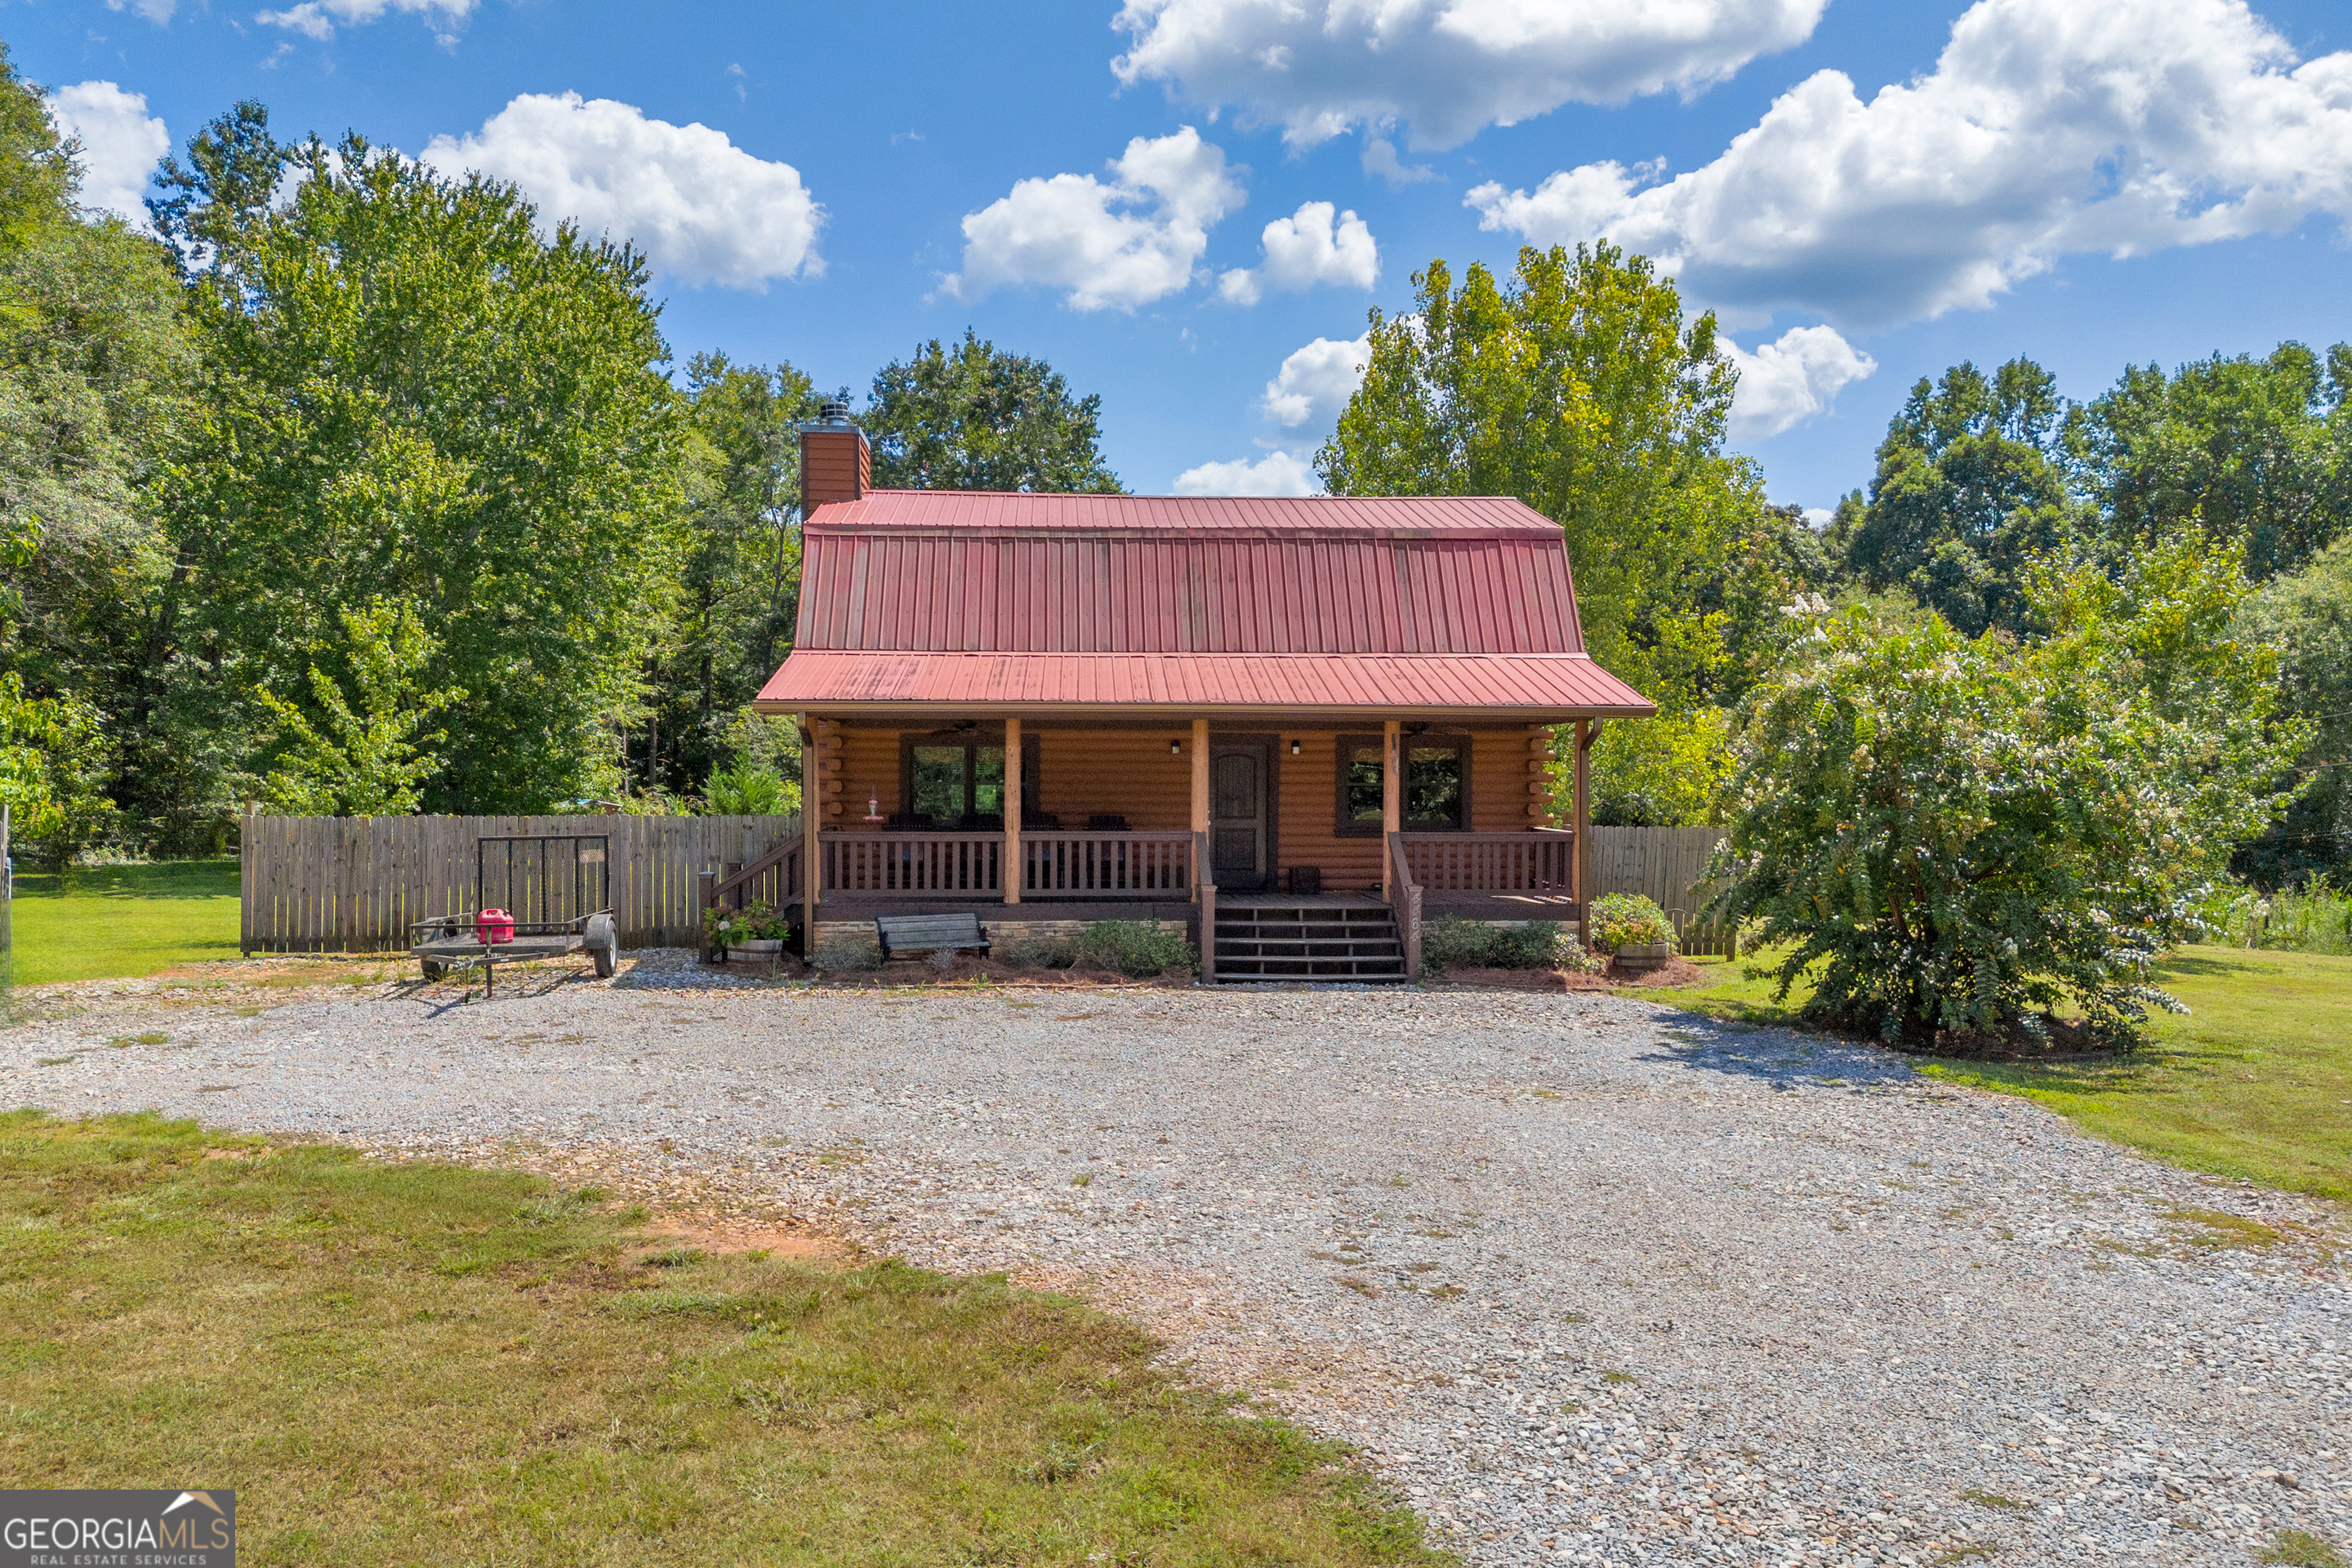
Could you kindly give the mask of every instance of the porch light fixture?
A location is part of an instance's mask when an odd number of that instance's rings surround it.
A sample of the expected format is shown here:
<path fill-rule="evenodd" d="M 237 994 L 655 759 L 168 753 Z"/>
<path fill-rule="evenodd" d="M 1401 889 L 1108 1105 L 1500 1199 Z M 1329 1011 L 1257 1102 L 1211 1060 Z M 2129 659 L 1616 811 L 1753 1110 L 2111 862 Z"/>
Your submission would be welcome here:
<path fill-rule="evenodd" d="M 1289 743 L 1289 752 L 1292 756 L 1301 755 L 1301 742 L 1294 737 Z"/>
<path fill-rule="evenodd" d="M 1169 750 L 1171 756 L 1181 754 L 1181 742 L 1178 739 L 1171 739 L 1169 743 Z"/>

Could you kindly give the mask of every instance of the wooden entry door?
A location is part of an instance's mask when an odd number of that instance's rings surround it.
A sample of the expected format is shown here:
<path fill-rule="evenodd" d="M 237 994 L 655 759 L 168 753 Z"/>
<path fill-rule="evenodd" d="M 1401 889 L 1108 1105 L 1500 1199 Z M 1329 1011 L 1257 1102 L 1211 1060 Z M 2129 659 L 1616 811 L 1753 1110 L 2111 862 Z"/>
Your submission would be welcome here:
<path fill-rule="evenodd" d="M 1257 742 L 1224 742 L 1211 746 L 1211 837 L 1213 873 L 1218 887 L 1252 891 L 1267 887 L 1271 874 L 1272 850 L 1269 814 L 1269 763 L 1266 749 Z"/>

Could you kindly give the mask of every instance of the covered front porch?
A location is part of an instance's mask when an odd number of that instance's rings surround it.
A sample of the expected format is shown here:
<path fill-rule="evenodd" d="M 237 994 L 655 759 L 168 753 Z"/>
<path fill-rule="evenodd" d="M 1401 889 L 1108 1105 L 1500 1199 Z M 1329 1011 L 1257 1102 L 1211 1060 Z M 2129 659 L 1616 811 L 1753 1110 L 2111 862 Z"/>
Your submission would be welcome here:
<path fill-rule="evenodd" d="M 1552 821 L 1552 729 L 1525 722 L 1461 723 L 1405 717 L 1160 721 L 975 715 L 963 710 L 804 719 L 804 837 L 792 879 L 809 934 L 895 912 L 973 911 L 993 927 L 1034 928 L 1109 919 L 1181 922 L 1214 977 L 1221 910 L 1230 930 L 1244 910 L 1378 906 L 1391 912 L 1405 974 L 1417 971 L 1421 921 L 1444 914 L 1495 921 L 1582 920 L 1579 815 Z M 1580 763 L 1596 726 L 1576 720 L 1574 757 Z M 1584 800 L 1580 764 L 1571 794 Z"/>

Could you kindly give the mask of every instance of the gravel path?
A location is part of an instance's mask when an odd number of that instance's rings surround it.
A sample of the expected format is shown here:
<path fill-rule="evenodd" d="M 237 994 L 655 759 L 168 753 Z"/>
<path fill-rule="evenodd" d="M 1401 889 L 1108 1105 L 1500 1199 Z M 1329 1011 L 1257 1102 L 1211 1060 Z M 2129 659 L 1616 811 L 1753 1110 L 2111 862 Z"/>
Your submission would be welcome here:
<path fill-rule="evenodd" d="M 2093 1561 L 2242 1563 L 2284 1528 L 2352 1542 L 2352 1321 L 2340 1219 L 2315 1204 L 2175 1171 L 2078 1135 L 2030 1103 L 1937 1086 L 1882 1053 L 1775 1030 L 1719 1026 L 1624 997 L 1499 993 L 1091 991 L 857 994 L 709 985 L 677 955 L 649 954 L 608 986 L 568 978 L 505 982 L 496 1002 L 456 1002 L 453 986 L 307 993 L 262 1013 L 142 984 L 79 991 L 79 1010 L 0 1033 L 0 1103 L 79 1112 L 154 1107 L 236 1128 L 330 1136 L 404 1151 L 635 1173 L 646 1188 L 769 1205 L 926 1264 L 1074 1284 L 1159 1330 L 1207 1376 L 1266 1394 L 1317 1428 L 1349 1439 L 1472 1562 L 1893 1563 Z"/>

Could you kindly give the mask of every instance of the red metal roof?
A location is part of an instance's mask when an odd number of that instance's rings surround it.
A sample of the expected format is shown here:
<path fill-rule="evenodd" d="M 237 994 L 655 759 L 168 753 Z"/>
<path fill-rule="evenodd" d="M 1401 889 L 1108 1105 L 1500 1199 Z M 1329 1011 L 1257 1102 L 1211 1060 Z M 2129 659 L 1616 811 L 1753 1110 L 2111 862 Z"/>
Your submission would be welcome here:
<path fill-rule="evenodd" d="M 800 621 L 794 651 L 759 699 L 769 709 L 848 702 L 1423 708 L 1646 713 L 1652 705 L 1585 658 L 1567 558 L 1558 526 L 1511 498 L 1155 498 L 935 491 L 878 491 L 817 509 L 804 526 Z"/>
<path fill-rule="evenodd" d="M 760 696 L 761 705 L 777 710 L 971 704 L 1008 710 L 1081 705 L 1108 709 L 1441 710 L 1517 716 L 1645 715 L 1654 705 L 1584 655 L 1259 656 L 1167 654 L 893 653 L 795 650 Z"/>
<path fill-rule="evenodd" d="M 1190 533 L 1227 531 L 1346 532 L 1400 537 L 1442 532 L 1520 535 L 1559 542 L 1559 525 L 1511 497 L 1209 498 L 978 491 L 868 490 L 861 500 L 822 506 L 808 519 L 811 527 L 827 531 L 856 529 L 945 529 L 968 531 Z"/>

